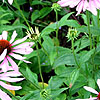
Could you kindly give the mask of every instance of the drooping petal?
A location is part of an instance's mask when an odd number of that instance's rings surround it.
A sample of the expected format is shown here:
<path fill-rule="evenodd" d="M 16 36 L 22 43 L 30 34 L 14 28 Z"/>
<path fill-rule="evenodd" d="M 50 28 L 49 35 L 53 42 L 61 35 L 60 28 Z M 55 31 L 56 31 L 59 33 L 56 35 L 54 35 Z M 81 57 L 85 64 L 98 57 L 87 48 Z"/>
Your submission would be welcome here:
<path fill-rule="evenodd" d="M 10 62 L 12 66 L 14 71 L 18 71 L 19 69 L 16 63 L 8 56 L 7 57 L 8 61 Z"/>
<path fill-rule="evenodd" d="M 31 48 L 24 48 L 26 49 L 22 49 L 12 50 L 12 52 L 13 52 L 21 54 L 29 54 L 34 50 Z"/>
<path fill-rule="evenodd" d="M 99 93 L 94 89 L 90 87 L 86 86 L 84 86 L 84 89 L 90 92 L 98 95 Z"/>
<path fill-rule="evenodd" d="M 24 78 L 16 78 L 4 77 L 0 77 L 0 80 L 3 80 L 9 82 L 16 82 L 24 80 Z"/>
<path fill-rule="evenodd" d="M 22 57 L 22 56 L 18 54 L 11 53 L 8 55 L 10 55 L 16 59 L 21 60 L 25 59 L 27 57 Z"/>
<path fill-rule="evenodd" d="M 21 86 L 15 86 L 9 85 L 1 81 L 0 80 L 0 85 L 6 89 L 13 90 L 18 90 L 22 88 Z"/>
<path fill-rule="evenodd" d="M 83 8 L 84 1 L 82 0 L 78 5 L 76 9 L 76 11 L 78 11 L 76 15 L 76 16 L 81 13 L 81 12 Z"/>
<path fill-rule="evenodd" d="M 97 83 L 100 90 L 100 79 L 99 80 L 98 78 Z"/>
<path fill-rule="evenodd" d="M 2 35 L 0 35 L 0 41 L 2 39 Z"/>
<path fill-rule="evenodd" d="M 91 100 L 89 99 L 74 99 L 77 100 Z"/>
<path fill-rule="evenodd" d="M 7 49 L 6 48 L 0 56 L 0 63 L 3 59 L 4 60 L 5 57 L 7 53 Z"/>
<path fill-rule="evenodd" d="M 35 43 L 31 42 L 27 42 L 23 43 L 17 46 L 13 47 L 13 49 L 17 49 L 21 48 L 25 49 L 24 48 L 30 47 Z"/>
<path fill-rule="evenodd" d="M 0 98 L 3 100 L 12 100 L 7 94 L 0 89 Z"/>
<path fill-rule="evenodd" d="M 24 41 L 29 37 L 27 36 L 26 36 L 23 38 L 15 41 L 12 45 L 15 45 L 20 43 Z"/>
<path fill-rule="evenodd" d="M 89 3 L 89 5 L 87 9 L 88 10 L 91 12 L 95 15 L 97 15 L 97 10 L 92 1 L 90 0 Z"/>
<path fill-rule="evenodd" d="M 6 40 L 7 40 L 7 36 L 8 32 L 7 31 L 3 31 L 2 34 L 3 39 Z"/>
<path fill-rule="evenodd" d="M 32 63 L 30 61 L 22 60 L 27 63 Z"/>
<path fill-rule="evenodd" d="M 10 43 L 12 43 L 15 39 L 17 35 L 16 31 L 14 31 L 11 38 Z"/>
<path fill-rule="evenodd" d="M 11 72 L 7 72 L 0 74 L 0 77 L 4 76 L 8 76 L 13 77 L 20 76 L 22 74 L 20 72 L 14 71 L 9 71 Z"/>
<path fill-rule="evenodd" d="M 5 58 L 4 60 L 1 64 L 0 67 L 2 68 L 3 72 L 6 72 L 7 70 L 7 66 L 6 65 Z"/>

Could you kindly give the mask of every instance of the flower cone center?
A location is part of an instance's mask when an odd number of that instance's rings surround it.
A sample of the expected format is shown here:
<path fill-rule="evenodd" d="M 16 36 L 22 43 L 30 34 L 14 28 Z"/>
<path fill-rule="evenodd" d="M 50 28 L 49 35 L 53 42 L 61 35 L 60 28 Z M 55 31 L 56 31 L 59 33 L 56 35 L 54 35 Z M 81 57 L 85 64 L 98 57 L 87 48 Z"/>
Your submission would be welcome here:
<path fill-rule="evenodd" d="M 10 42 L 6 40 L 0 40 L 0 56 L 2 54 L 5 49 L 7 49 L 7 53 L 8 55 L 11 51 L 12 50 Z"/>
<path fill-rule="evenodd" d="M 100 100 L 100 91 L 97 98 L 99 98 L 96 100 Z"/>

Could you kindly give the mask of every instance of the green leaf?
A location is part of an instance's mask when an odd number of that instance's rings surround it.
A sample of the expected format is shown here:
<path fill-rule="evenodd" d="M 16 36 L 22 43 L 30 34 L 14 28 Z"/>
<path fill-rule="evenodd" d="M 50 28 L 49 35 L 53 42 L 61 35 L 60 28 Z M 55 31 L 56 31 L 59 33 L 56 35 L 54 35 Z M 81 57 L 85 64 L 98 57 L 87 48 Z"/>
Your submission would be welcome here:
<path fill-rule="evenodd" d="M 90 45 L 90 40 L 84 37 L 80 39 L 77 39 L 77 40 L 74 45 L 74 47 L 78 47 L 75 49 L 75 52 L 78 52 L 83 49 Z"/>
<path fill-rule="evenodd" d="M 42 30 L 41 34 L 42 38 L 44 35 L 47 35 L 54 31 L 55 31 L 56 28 L 56 24 L 54 23 L 47 26 L 47 27 Z"/>
<path fill-rule="evenodd" d="M 20 99 L 21 100 L 42 100 L 42 98 L 40 96 L 40 91 L 38 90 L 34 90 L 36 91 L 33 91 L 27 94 Z"/>
<path fill-rule="evenodd" d="M 63 93 L 63 94 L 58 95 L 55 100 L 66 100 L 66 94 Z"/>
<path fill-rule="evenodd" d="M 92 36 L 100 36 L 100 28 L 99 28 L 95 26 L 91 26 L 90 29 L 90 33 L 91 31 Z M 88 29 L 86 25 L 85 27 L 84 25 L 75 29 L 77 29 L 77 30 L 81 32 L 85 32 L 88 33 Z"/>
<path fill-rule="evenodd" d="M 98 65 L 99 67 L 100 63 L 100 53 L 97 53 L 94 58 L 94 64 Z"/>
<path fill-rule="evenodd" d="M 65 54 L 61 56 L 56 59 L 53 65 L 53 67 L 54 69 L 59 66 L 62 65 L 66 64 L 67 65 L 75 65 L 75 62 L 73 54 Z"/>
<path fill-rule="evenodd" d="M 42 19 L 43 18 L 47 15 L 52 11 L 51 7 L 45 7 L 41 9 L 40 12 L 40 17 L 38 18 Z"/>
<path fill-rule="evenodd" d="M 5 31 L 9 31 L 14 30 L 19 28 L 20 29 L 21 28 L 28 29 L 27 26 L 23 25 L 25 24 L 21 24 L 19 25 L 15 25 L 17 26 L 11 25 L 13 26 L 8 25 L 4 25 L 0 26 L 0 33 L 4 31 L 5 29 Z"/>
<path fill-rule="evenodd" d="M 70 84 L 72 84 L 72 85 L 76 82 L 78 77 L 79 77 L 79 69 L 76 69 L 72 71 L 69 78 L 70 78 L 69 81 L 70 79 Z"/>
<path fill-rule="evenodd" d="M 28 67 L 26 69 L 27 77 L 31 82 L 37 84 L 38 86 L 38 79 L 37 74 L 33 73 Z"/>
<path fill-rule="evenodd" d="M 68 75 L 72 74 L 70 73 L 74 71 L 73 70 L 77 69 L 74 67 L 67 67 L 63 65 L 61 66 L 60 66 L 56 68 L 55 67 L 55 72 L 58 76 L 59 74 L 59 77 L 66 77 L 64 78 L 68 77 L 70 76 Z"/>
<path fill-rule="evenodd" d="M 36 10 L 32 13 L 31 18 L 32 23 L 37 19 L 41 16 L 40 15 L 39 10 Z"/>
<path fill-rule="evenodd" d="M 69 88 L 59 88 L 61 89 L 52 90 L 51 93 L 52 97 L 51 95 L 52 98 L 57 97 L 58 97 L 58 95 L 62 93 L 64 91 L 68 89 Z"/>
<path fill-rule="evenodd" d="M 95 52 L 95 49 L 93 49 L 89 51 L 83 56 L 81 56 L 80 61 L 81 64 L 89 60 L 94 52 Z"/>
<path fill-rule="evenodd" d="M 83 19 L 85 24 L 87 25 L 87 18 L 85 14 L 81 14 L 81 16 Z"/>
<path fill-rule="evenodd" d="M 49 81 L 49 85 L 48 88 L 52 89 L 56 89 L 60 87 L 64 81 L 66 79 L 64 78 L 59 77 L 57 76 L 53 76 L 55 77 L 51 77 Z"/>
<path fill-rule="evenodd" d="M 95 90 L 95 80 L 94 79 L 90 77 L 89 79 L 88 77 L 88 86 L 94 88 Z"/>
<path fill-rule="evenodd" d="M 51 5 L 51 2 L 47 1 L 40 1 L 34 0 L 33 2 L 32 0 L 32 5 Z"/>
<path fill-rule="evenodd" d="M 69 91 L 70 95 L 72 95 L 76 93 L 77 92 L 79 92 L 80 88 L 83 88 L 84 84 L 85 86 L 87 81 L 86 77 L 81 74 L 79 74 L 79 78 L 78 76 L 75 82 L 72 86 Z"/>
<path fill-rule="evenodd" d="M 65 16 L 61 18 L 58 25 L 59 25 L 59 27 L 66 25 L 65 24 L 65 23 L 71 14 L 73 14 L 73 12 L 66 14 Z"/>
<path fill-rule="evenodd" d="M 21 65 L 20 71 L 29 83 L 33 85 L 35 89 L 39 89 L 41 87 L 39 87 L 37 74 L 32 72 L 28 67 L 27 64 L 26 65 L 25 63 Z"/>
<path fill-rule="evenodd" d="M 64 22 L 59 25 L 59 27 L 67 25 L 68 26 L 73 27 L 77 27 L 75 28 L 79 27 L 80 27 L 80 26 L 76 20 L 65 20 Z"/>
<path fill-rule="evenodd" d="M 96 70 L 95 73 L 95 80 L 97 83 L 97 79 L 100 79 L 100 69 L 98 70 Z"/>

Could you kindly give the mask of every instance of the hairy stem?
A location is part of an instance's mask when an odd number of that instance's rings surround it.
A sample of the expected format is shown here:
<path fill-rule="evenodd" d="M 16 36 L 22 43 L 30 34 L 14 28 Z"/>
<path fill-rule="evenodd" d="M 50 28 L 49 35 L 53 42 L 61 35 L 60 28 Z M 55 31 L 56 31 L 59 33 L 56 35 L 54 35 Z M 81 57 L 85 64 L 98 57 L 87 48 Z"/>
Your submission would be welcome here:
<path fill-rule="evenodd" d="M 39 51 L 38 44 L 36 43 L 37 55 L 38 59 L 38 63 L 40 75 L 42 83 L 43 89 L 44 87 L 44 82 L 41 69 L 40 60 Z"/>

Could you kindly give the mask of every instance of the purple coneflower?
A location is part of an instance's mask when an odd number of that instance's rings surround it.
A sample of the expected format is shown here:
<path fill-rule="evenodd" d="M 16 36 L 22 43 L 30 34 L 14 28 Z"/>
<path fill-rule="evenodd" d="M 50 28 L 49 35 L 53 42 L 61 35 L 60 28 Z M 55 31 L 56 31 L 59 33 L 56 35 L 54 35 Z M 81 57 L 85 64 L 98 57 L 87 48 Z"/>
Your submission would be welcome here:
<path fill-rule="evenodd" d="M 15 39 L 17 35 L 16 31 L 14 31 L 10 41 L 7 40 L 7 35 L 8 35 L 7 31 L 4 31 L 2 32 L 2 35 L 0 35 L 0 62 L 1 62 L 0 67 L 5 72 L 10 69 L 12 70 L 18 71 L 18 65 L 14 62 L 14 60 L 11 58 L 11 56 L 14 57 L 15 59 L 17 59 L 17 60 L 21 60 L 27 63 L 29 63 L 29 61 L 24 60 L 26 57 L 22 57 L 21 55 L 18 54 L 30 54 L 33 50 L 31 47 L 34 44 L 33 42 L 24 42 L 28 38 L 28 36 L 24 37 L 24 38 L 17 40 L 14 42 Z M 9 64 L 12 66 L 9 66 Z M 24 43 L 22 43 L 23 41 Z"/>
<path fill-rule="evenodd" d="M 68 6 L 72 8 L 75 8 L 73 7 L 78 6 L 76 8 L 77 14 L 76 15 L 80 14 L 82 11 L 88 10 L 95 15 L 97 15 L 97 9 L 100 9 L 100 0 L 59 0 L 58 3 L 59 5 L 60 3 L 61 7 L 64 7 Z"/>
<path fill-rule="evenodd" d="M 3 81 L 12 82 L 18 82 L 23 80 L 25 78 L 15 78 L 16 76 L 20 76 L 21 75 L 20 72 L 16 71 L 4 72 L 1 70 L 0 73 L 0 86 L 1 86 L 6 89 L 11 90 L 18 90 L 22 88 L 21 86 L 14 86 L 7 84 L 5 84 L 7 83 Z M 1 88 L 0 91 L 0 98 L 3 100 L 12 100 L 9 95 L 7 95 L 4 91 L 3 92 Z"/>

